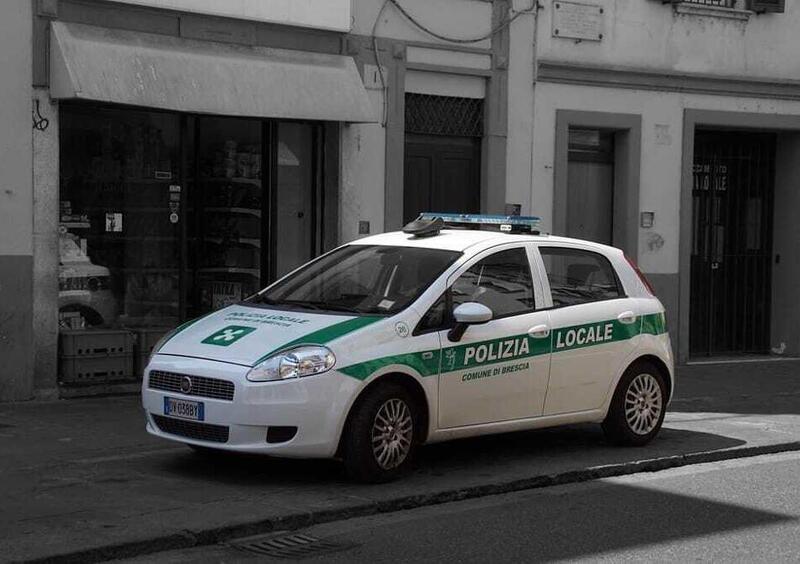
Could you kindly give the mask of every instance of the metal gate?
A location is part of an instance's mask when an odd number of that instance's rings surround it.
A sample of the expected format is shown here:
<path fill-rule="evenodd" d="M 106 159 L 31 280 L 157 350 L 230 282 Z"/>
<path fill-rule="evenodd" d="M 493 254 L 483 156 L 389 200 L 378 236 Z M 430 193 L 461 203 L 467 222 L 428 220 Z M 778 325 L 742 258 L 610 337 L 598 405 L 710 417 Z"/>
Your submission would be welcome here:
<path fill-rule="evenodd" d="M 693 175 L 693 222 L 691 270 L 690 327 L 690 355 L 695 356 L 750 354 L 768 353 L 770 340 L 770 320 L 773 206 L 776 136 L 768 133 L 731 132 L 698 132 L 695 139 Z"/>

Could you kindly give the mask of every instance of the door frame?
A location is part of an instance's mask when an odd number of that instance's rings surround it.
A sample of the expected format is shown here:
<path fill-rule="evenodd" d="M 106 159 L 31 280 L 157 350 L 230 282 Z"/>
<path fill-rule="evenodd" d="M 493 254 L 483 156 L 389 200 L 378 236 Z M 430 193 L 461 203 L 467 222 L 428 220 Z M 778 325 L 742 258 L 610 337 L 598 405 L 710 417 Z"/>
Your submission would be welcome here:
<path fill-rule="evenodd" d="M 685 364 L 690 360 L 689 347 L 690 318 L 691 266 L 693 207 L 692 191 L 695 136 L 697 129 L 732 129 L 768 132 L 800 132 L 800 115 L 774 114 L 709 110 L 685 109 L 683 121 L 682 156 L 682 169 L 680 201 L 679 246 L 678 302 L 678 333 L 672 337 L 677 339 L 677 355 L 679 364 Z"/>
<path fill-rule="evenodd" d="M 614 149 L 614 184 L 613 193 L 614 209 L 612 241 L 613 245 L 622 248 L 629 256 L 638 257 L 639 236 L 638 238 L 639 189 L 641 158 L 641 140 L 642 118 L 640 114 L 629 114 L 572 110 L 556 110 L 553 210 L 552 229 L 555 234 L 566 234 L 567 218 L 568 161 L 569 151 L 569 128 L 603 129 L 614 131 L 615 135 Z"/>

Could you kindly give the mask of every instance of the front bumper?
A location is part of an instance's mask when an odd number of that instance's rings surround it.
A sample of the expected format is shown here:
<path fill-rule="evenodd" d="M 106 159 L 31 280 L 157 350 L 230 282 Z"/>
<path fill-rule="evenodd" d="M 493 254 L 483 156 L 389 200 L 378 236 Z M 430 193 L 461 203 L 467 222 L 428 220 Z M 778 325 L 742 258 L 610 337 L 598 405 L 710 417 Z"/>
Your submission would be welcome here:
<path fill-rule="evenodd" d="M 288 457 L 328 458 L 334 456 L 348 410 L 360 387 L 359 381 L 334 371 L 315 376 L 285 381 L 256 383 L 246 380 L 248 367 L 209 360 L 157 354 L 145 370 L 142 392 L 142 403 L 147 417 L 147 431 L 156 436 L 183 443 L 233 451 L 259 453 Z M 231 401 L 150 388 L 150 373 L 156 370 L 176 374 L 225 380 L 234 383 L 234 393 Z M 195 423 L 171 417 L 164 421 L 164 397 L 203 402 L 203 421 Z M 266 442 L 269 427 L 296 427 L 297 431 L 291 439 L 280 442 Z"/>

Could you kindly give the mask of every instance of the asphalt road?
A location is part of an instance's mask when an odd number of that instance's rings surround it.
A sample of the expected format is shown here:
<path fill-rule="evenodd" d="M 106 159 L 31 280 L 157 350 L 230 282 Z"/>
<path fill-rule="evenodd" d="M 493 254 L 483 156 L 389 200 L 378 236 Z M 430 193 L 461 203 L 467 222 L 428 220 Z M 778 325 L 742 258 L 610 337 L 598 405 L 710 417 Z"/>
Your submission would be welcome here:
<path fill-rule="evenodd" d="M 335 545 L 340 550 L 309 557 L 305 562 L 418 562 L 625 561 L 664 561 L 797 562 L 800 558 L 800 452 L 699 465 L 659 472 L 516 493 L 316 526 L 306 530 L 262 536 L 252 540 L 284 539 L 287 535 L 303 534 Z M 286 561 L 253 555 L 228 545 L 155 554 L 130 561 L 164 563 Z"/>

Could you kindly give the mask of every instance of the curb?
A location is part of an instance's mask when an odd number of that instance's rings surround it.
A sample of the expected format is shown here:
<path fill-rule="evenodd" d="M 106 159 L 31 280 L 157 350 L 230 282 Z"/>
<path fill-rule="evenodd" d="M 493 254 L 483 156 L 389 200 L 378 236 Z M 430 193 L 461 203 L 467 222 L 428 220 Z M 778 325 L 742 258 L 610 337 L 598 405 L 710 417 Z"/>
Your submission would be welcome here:
<path fill-rule="evenodd" d="M 520 491 L 569 484 L 646 472 L 653 472 L 690 465 L 794 451 L 800 451 L 800 440 L 785 443 L 702 452 L 594 467 L 503 482 L 442 491 L 430 494 L 411 495 L 384 501 L 366 503 L 352 507 L 286 515 L 282 517 L 223 527 L 170 534 L 145 540 L 125 542 L 52 556 L 22 561 L 33 564 L 61 564 L 101 562 L 114 559 L 129 558 L 171 550 L 186 549 L 216 544 L 236 538 L 257 535 L 279 530 L 293 530 L 335 521 L 412 509 L 446 503 Z"/>

